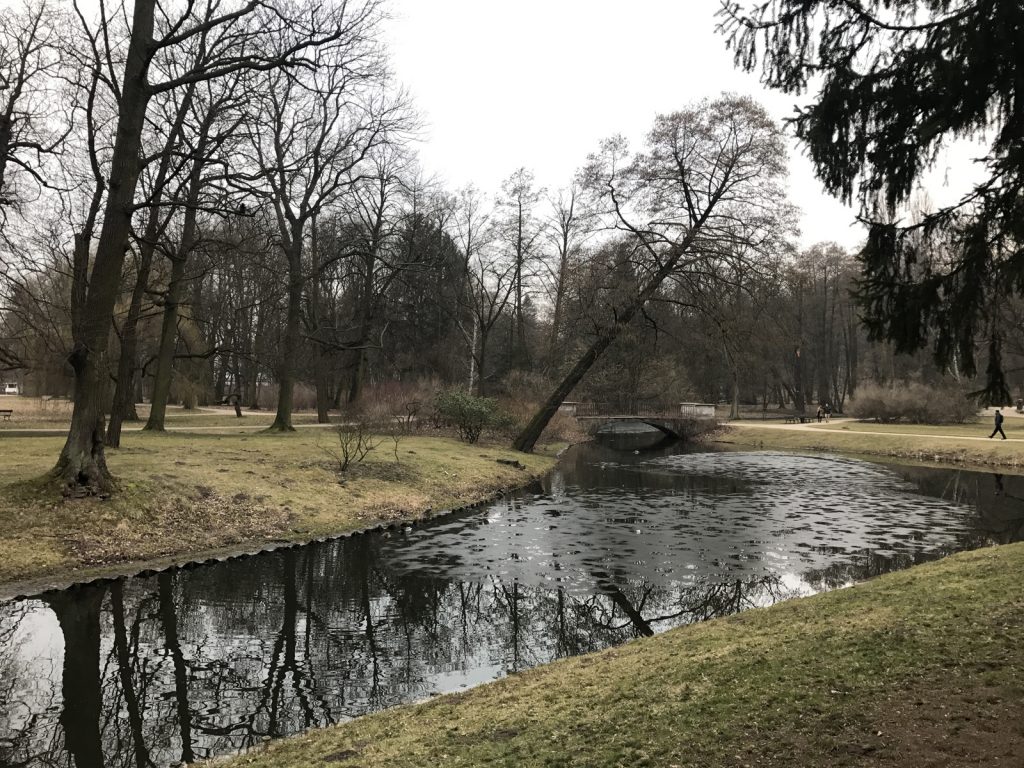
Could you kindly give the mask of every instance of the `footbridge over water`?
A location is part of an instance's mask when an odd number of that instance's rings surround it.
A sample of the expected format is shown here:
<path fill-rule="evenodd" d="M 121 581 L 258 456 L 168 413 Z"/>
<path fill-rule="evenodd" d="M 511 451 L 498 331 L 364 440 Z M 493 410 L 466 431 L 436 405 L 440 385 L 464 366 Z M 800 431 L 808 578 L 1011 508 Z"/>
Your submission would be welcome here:
<path fill-rule="evenodd" d="M 589 435 L 595 435 L 610 426 L 625 423 L 641 423 L 659 430 L 668 436 L 681 439 L 691 438 L 717 426 L 714 404 L 694 403 L 680 403 L 678 409 L 658 408 L 621 407 L 612 409 L 603 404 L 575 402 L 568 401 L 562 404 L 562 411 L 575 417 L 581 428 Z"/>

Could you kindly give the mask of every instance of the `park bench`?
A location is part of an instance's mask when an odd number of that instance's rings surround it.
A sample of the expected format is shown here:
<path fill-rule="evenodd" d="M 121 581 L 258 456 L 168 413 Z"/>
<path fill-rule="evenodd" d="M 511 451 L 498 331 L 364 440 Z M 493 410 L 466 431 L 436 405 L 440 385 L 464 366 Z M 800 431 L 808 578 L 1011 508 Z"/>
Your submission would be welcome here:
<path fill-rule="evenodd" d="M 810 419 L 810 417 L 804 416 L 795 416 L 787 416 L 785 419 L 785 423 L 801 423 L 799 424 L 807 423 Z"/>
<path fill-rule="evenodd" d="M 4 421 L 10 421 L 13 414 L 13 409 L 0 409 L 0 416 L 2 416 Z"/>

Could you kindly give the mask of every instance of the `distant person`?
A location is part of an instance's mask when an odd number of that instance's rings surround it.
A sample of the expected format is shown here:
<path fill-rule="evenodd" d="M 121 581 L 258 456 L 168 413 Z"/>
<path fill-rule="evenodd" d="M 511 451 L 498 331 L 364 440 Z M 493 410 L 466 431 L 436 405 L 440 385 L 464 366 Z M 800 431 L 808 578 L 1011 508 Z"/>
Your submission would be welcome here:
<path fill-rule="evenodd" d="M 819 405 L 816 414 L 817 420 L 820 424 L 822 422 L 824 413 L 823 409 L 821 405 Z"/>
<path fill-rule="evenodd" d="M 824 411 L 825 422 L 827 423 L 830 422 L 830 417 L 832 412 L 832 408 L 830 403 L 826 402 L 823 409 Z"/>
<path fill-rule="evenodd" d="M 995 427 L 993 431 L 989 436 L 990 439 L 996 435 L 997 433 L 1001 435 L 1003 440 L 1007 439 L 1002 427 L 1004 418 L 999 409 L 996 409 L 994 416 L 994 423 Z"/>

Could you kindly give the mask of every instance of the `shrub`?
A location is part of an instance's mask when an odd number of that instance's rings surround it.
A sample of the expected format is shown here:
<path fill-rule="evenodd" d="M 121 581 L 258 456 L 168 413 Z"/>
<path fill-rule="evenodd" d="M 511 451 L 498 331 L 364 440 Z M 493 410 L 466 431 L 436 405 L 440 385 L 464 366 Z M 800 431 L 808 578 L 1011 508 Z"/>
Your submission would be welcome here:
<path fill-rule="evenodd" d="M 447 391 L 438 394 L 435 400 L 435 411 L 439 419 L 457 430 L 461 439 L 471 444 L 477 442 L 485 429 L 503 429 L 510 419 L 498 406 L 497 401 L 492 398 L 476 397 L 460 391 Z"/>
<path fill-rule="evenodd" d="M 379 443 L 374 437 L 366 420 L 358 417 L 354 420 L 339 424 L 334 430 L 338 440 L 337 452 L 327 448 L 323 450 L 338 464 L 338 471 L 342 473 L 346 472 L 353 461 L 362 462 L 371 451 L 375 450 Z"/>
<path fill-rule="evenodd" d="M 860 386 L 848 405 L 847 412 L 859 419 L 890 423 L 901 421 L 919 424 L 966 423 L 976 420 L 979 407 L 956 385 L 934 386 L 918 383 L 903 384 L 893 387 L 886 387 L 871 383 Z"/>

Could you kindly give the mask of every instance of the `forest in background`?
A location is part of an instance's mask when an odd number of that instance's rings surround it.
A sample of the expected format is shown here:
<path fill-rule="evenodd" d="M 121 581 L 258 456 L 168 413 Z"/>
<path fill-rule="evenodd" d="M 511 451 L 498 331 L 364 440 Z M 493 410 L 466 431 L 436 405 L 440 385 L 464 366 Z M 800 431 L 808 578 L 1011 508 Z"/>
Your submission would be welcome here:
<path fill-rule="evenodd" d="M 248 408 L 315 408 L 320 418 L 370 399 L 418 400 L 449 387 L 536 404 L 618 317 L 623 304 L 679 245 L 665 221 L 692 204 L 657 187 L 674 158 L 665 149 L 731 97 L 697 104 L 656 120 L 644 150 L 633 153 L 617 138 L 582 159 L 581 172 L 559 189 L 540 189 L 528 168 L 514 169 L 499 190 L 453 189 L 421 172 L 416 157 L 419 116 L 391 72 L 378 36 L 384 8 L 376 2 L 285 6 L 158 6 L 152 25 L 141 107 L 132 101 L 132 47 L 138 27 L 126 22 L 135 9 L 107 8 L 97 18 L 51 3 L 30 0 L 3 19 L 0 103 L 0 367 L 30 395 L 75 396 L 77 350 L 88 349 L 101 411 L 111 414 L 110 442 L 141 400 L 153 402 L 148 427 L 160 430 L 168 401 L 193 407 L 236 400 Z M 686 252 L 693 256 L 661 282 L 576 388 L 573 398 L 617 405 L 670 405 L 680 401 L 729 402 L 733 408 L 810 410 L 827 401 L 840 412 L 862 383 L 950 382 L 971 391 L 955 361 L 938 368 L 928 352 L 897 356 L 888 343 L 868 341 L 853 293 L 862 267 L 854 255 L 829 242 L 800 250 L 794 212 L 780 188 L 764 187 L 734 201 Z M 88 315 L 112 194 L 120 193 L 118 139 L 131 107 L 140 121 L 131 203 L 121 202 L 126 247 L 112 284 L 112 318 Z M 1014 395 L 1021 393 L 1021 345 L 1008 333 L 1000 350 Z M 1005 327 L 1019 327 L 1019 308 L 1011 300 L 1000 306 Z M 761 119 L 756 105 L 739 104 L 741 122 Z M 82 343 L 90 328 L 103 343 Z"/>

